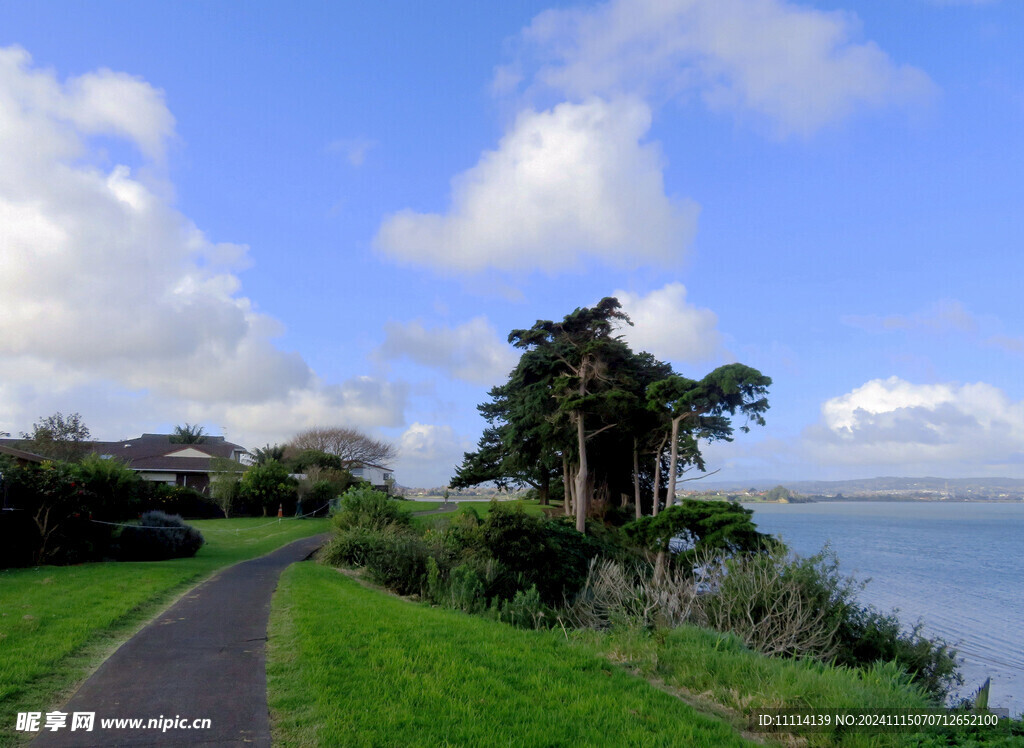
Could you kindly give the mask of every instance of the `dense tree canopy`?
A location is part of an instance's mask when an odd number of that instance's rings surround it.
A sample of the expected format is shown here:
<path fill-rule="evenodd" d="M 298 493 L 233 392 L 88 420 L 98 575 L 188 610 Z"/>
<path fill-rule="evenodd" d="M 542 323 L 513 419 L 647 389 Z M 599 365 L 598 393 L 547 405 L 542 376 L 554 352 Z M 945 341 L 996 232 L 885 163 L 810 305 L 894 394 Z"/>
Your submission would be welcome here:
<path fill-rule="evenodd" d="M 636 517 L 658 513 L 661 507 L 674 504 L 677 478 L 692 467 L 705 472 L 701 443 L 733 439 L 732 416 L 741 415 L 746 419 L 739 429 L 747 431 L 750 423 L 763 425 L 770 379 L 755 369 L 739 364 L 724 365 L 699 380 L 685 378 L 647 352 L 634 352 L 616 331 L 623 325 L 632 324 L 616 298 L 606 298 L 591 308 L 578 308 L 559 322 L 539 320 L 531 328 L 512 330 L 508 341 L 523 352 L 507 382 L 490 390 L 490 399 L 478 407 L 488 423 L 475 452 L 466 453 L 451 485 L 463 487 L 490 481 L 500 486 L 533 486 L 545 503 L 560 479 L 566 513 L 575 515 L 577 529 L 584 531 L 587 516 L 615 505 L 634 504 Z"/>
<path fill-rule="evenodd" d="M 78 460 L 85 454 L 90 432 L 78 412 L 64 416 L 60 411 L 34 423 L 31 432 L 24 432 L 20 435 L 26 442 L 25 449 L 45 457 L 57 460 Z"/>

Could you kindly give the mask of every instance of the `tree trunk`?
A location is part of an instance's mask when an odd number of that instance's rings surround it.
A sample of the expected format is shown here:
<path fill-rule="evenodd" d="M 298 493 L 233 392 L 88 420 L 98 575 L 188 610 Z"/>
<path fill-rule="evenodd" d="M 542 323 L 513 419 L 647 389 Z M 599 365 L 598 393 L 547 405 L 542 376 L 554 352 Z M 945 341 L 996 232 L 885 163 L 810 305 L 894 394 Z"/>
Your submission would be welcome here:
<path fill-rule="evenodd" d="M 676 474 L 678 455 L 678 441 L 679 425 L 684 416 L 680 416 L 672 419 L 671 432 L 670 461 L 668 483 L 668 490 L 666 500 L 666 509 L 672 506 L 675 500 Z"/>
<path fill-rule="evenodd" d="M 634 491 L 635 513 L 636 520 L 641 518 L 641 501 L 640 490 L 638 440 L 634 436 L 633 463 Z"/>
<path fill-rule="evenodd" d="M 564 493 L 563 506 L 565 516 L 572 516 L 573 499 L 572 492 L 572 484 L 571 469 L 567 458 L 564 453 L 562 457 L 563 465 L 563 489 Z"/>
<path fill-rule="evenodd" d="M 580 532 L 586 534 L 585 522 L 589 501 L 587 490 L 588 469 L 587 460 L 585 438 L 584 417 L 582 412 L 576 412 L 576 418 L 578 443 L 579 451 L 579 467 L 576 477 L 576 529 Z"/>
<path fill-rule="evenodd" d="M 652 515 L 657 517 L 659 513 L 660 495 L 660 460 L 667 438 L 667 434 L 661 441 L 655 453 L 654 462 L 654 475 L 653 498 Z"/>
<path fill-rule="evenodd" d="M 550 481 L 550 476 L 546 469 L 542 467 L 540 482 L 537 489 L 539 502 L 542 505 L 549 505 Z"/>

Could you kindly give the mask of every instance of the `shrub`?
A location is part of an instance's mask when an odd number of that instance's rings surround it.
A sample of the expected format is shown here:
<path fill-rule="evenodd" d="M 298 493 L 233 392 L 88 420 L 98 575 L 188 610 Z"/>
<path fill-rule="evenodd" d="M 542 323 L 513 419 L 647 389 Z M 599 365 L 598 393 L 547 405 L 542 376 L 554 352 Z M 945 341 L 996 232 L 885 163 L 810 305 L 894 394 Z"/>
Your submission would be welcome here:
<path fill-rule="evenodd" d="M 549 609 L 542 603 L 540 595 L 536 587 L 532 585 L 528 591 L 519 590 L 511 600 L 507 600 L 501 605 L 499 619 L 521 628 L 537 629 L 547 627 L 553 620 Z"/>
<path fill-rule="evenodd" d="M 712 552 L 727 555 L 770 550 L 779 543 L 770 536 L 759 532 L 752 520 L 753 512 L 737 503 L 686 499 L 654 516 L 643 517 L 624 526 L 622 532 L 640 547 L 657 554 L 674 553 L 676 562 L 691 568 L 696 559 Z"/>
<path fill-rule="evenodd" d="M 485 554 L 485 545 L 483 532 L 479 515 L 472 506 L 463 509 L 454 515 L 450 521 L 439 534 L 439 543 L 444 552 L 454 558 L 466 558 L 476 555 Z"/>
<path fill-rule="evenodd" d="M 609 559 L 596 558 L 590 562 L 586 581 L 573 602 L 565 611 L 568 620 L 576 627 L 601 630 L 620 626 L 652 629 L 661 626 L 672 628 L 691 621 L 697 607 L 698 589 L 692 576 L 679 569 L 669 569 L 657 575 L 649 563 L 640 561 L 629 565 Z"/>
<path fill-rule="evenodd" d="M 319 554 L 320 560 L 329 565 L 336 566 L 347 566 L 360 567 L 365 566 L 371 554 L 371 550 L 380 543 L 381 531 L 368 527 L 355 526 L 339 531 L 335 535 Z"/>
<path fill-rule="evenodd" d="M 545 604 L 555 606 L 574 596 L 585 580 L 590 560 L 602 552 L 602 547 L 590 537 L 580 534 L 564 520 L 553 520 L 527 515 L 522 507 L 492 502 L 491 511 L 480 527 L 483 552 L 500 562 L 509 572 L 520 577 L 519 590 L 535 586 Z"/>
<path fill-rule="evenodd" d="M 860 605 L 856 597 L 863 585 L 840 573 L 836 555 L 828 548 L 808 558 L 795 557 L 779 549 L 767 554 L 746 556 L 727 561 L 723 567 L 713 567 L 709 584 L 715 594 L 700 597 L 706 622 L 718 630 L 736 633 L 754 648 L 769 654 L 807 655 L 849 666 L 865 666 L 880 662 L 895 662 L 938 702 L 943 701 L 951 687 L 962 682 L 957 671 L 956 654 L 944 640 L 923 637 L 920 624 L 907 632 L 894 614 L 884 614 L 871 607 Z"/>
<path fill-rule="evenodd" d="M 207 497 L 190 487 L 149 482 L 144 481 L 145 485 L 139 487 L 137 500 L 139 508 L 146 511 L 159 511 L 169 515 L 174 515 L 196 517 L 208 517 L 217 516 L 221 513 L 210 501 Z"/>
<path fill-rule="evenodd" d="M 853 610 L 838 630 L 838 649 L 836 660 L 841 664 L 852 664 L 881 661 L 893 661 L 903 668 L 914 680 L 938 701 L 943 701 L 951 689 L 964 683 L 958 670 L 957 653 L 944 639 L 925 637 L 922 633 L 922 622 L 918 623 L 909 630 L 904 629 L 895 614 L 885 614 L 871 607 L 858 607 Z"/>
<path fill-rule="evenodd" d="M 138 495 L 138 485 L 143 480 L 124 463 L 114 458 L 104 459 L 95 454 L 89 454 L 77 466 L 77 472 L 84 488 L 92 497 L 90 509 L 97 518 L 134 516 L 133 507 Z"/>
<path fill-rule="evenodd" d="M 463 564 L 451 569 L 447 586 L 447 599 L 443 601 L 449 607 L 469 613 L 474 613 L 481 609 L 485 603 L 485 585 L 472 566 L 467 564 Z"/>
<path fill-rule="evenodd" d="M 263 515 L 275 514 L 280 506 L 286 514 L 293 514 L 297 493 L 297 481 L 291 477 L 288 468 L 273 459 L 263 464 L 250 467 L 241 478 L 240 490 L 242 499 L 261 507 Z"/>
<path fill-rule="evenodd" d="M 125 527 L 118 538 L 118 556 L 121 560 L 144 561 L 186 557 L 194 556 L 205 541 L 199 531 L 185 523 L 180 516 L 167 514 L 160 511 L 151 511 L 143 514 L 140 519 L 140 525 Z"/>
<path fill-rule="evenodd" d="M 410 517 L 405 513 L 400 511 L 396 503 L 389 499 L 387 495 L 363 484 L 349 489 L 342 497 L 339 508 L 334 517 L 335 527 L 341 530 L 357 527 L 380 529 L 393 525 L 406 527 L 410 525 Z"/>
<path fill-rule="evenodd" d="M 408 595 L 421 593 L 427 568 L 426 563 L 429 556 L 425 542 L 420 537 L 395 527 L 391 527 L 379 532 L 379 539 L 368 546 L 365 566 L 374 581 L 400 594 Z"/>
<path fill-rule="evenodd" d="M 777 550 L 769 554 L 752 554 L 728 559 L 722 563 L 705 565 L 706 581 L 711 593 L 701 597 L 701 611 L 707 624 L 718 631 L 735 633 L 750 647 L 768 655 L 809 656 L 828 661 L 835 653 L 838 645 L 836 634 L 843 612 L 830 605 L 830 594 L 835 592 L 813 577 L 799 559 L 789 558 L 786 552 Z"/>
<path fill-rule="evenodd" d="M 64 564 L 77 563 L 102 557 L 109 543 L 112 527 L 95 523 L 89 519 L 110 518 L 109 513 L 99 512 L 96 495 L 88 490 L 78 464 L 45 461 L 41 464 L 20 465 L 6 460 L 2 466 L 4 491 L 7 507 L 21 519 L 3 523 L 12 531 L 28 531 L 27 537 L 15 539 L 10 546 L 22 550 L 8 559 L 11 564 Z M 95 507 L 99 516 L 93 517 Z"/>
<path fill-rule="evenodd" d="M 407 595 L 421 593 L 425 583 L 429 556 L 427 545 L 424 540 L 405 528 L 395 525 L 390 525 L 380 528 L 369 525 L 355 525 L 339 531 L 321 553 L 320 559 L 327 564 L 364 567 L 374 581 L 400 594 Z"/>
<path fill-rule="evenodd" d="M 339 495 L 338 486 L 333 482 L 328 480 L 314 482 L 302 499 L 300 504 L 304 515 L 324 516 L 328 513 L 330 502 Z"/>

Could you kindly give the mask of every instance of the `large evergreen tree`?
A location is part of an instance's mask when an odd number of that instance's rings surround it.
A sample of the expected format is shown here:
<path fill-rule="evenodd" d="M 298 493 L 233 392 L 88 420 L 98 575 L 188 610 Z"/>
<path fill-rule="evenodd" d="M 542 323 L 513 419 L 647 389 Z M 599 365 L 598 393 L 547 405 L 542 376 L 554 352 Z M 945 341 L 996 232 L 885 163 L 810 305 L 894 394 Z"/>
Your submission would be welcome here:
<path fill-rule="evenodd" d="M 615 331 L 622 325 L 632 324 L 616 299 L 607 297 L 592 308 L 579 308 L 559 322 L 540 320 L 530 328 L 511 331 L 509 342 L 524 351 L 507 382 L 490 390 L 490 400 L 477 407 L 488 423 L 476 452 L 466 453 L 451 485 L 466 487 L 489 481 L 501 486 L 533 486 L 545 504 L 561 473 L 566 513 L 575 515 L 577 530 L 585 531 L 585 519 L 596 503 L 634 502 L 638 518 L 647 506 L 656 515 L 661 503 L 661 474 L 667 469 L 666 505 L 673 504 L 677 476 L 690 467 L 705 470 L 699 443 L 732 437 L 731 416 L 741 412 L 751 422 L 762 424 L 769 378 L 739 363 L 721 367 L 699 381 L 677 376 L 671 367 L 645 352 L 634 353 Z"/>

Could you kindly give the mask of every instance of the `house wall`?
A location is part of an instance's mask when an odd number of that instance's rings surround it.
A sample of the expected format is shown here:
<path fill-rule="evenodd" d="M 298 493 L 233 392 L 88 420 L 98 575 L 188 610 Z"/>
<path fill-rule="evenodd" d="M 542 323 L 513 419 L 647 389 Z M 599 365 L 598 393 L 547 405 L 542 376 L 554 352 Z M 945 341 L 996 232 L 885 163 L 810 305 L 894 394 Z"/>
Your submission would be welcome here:
<path fill-rule="evenodd" d="M 144 480 L 169 484 L 177 484 L 177 474 L 172 472 L 155 472 L 139 471 L 138 474 Z"/>
<path fill-rule="evenodd" d="M 387 486 L 388 480 L 392 475 L 391 471 L 387 471 L 371 466 L 361 466 L 351 470 L 354 477 L 364 480 L 380 490 L 387 490 Z"/>

